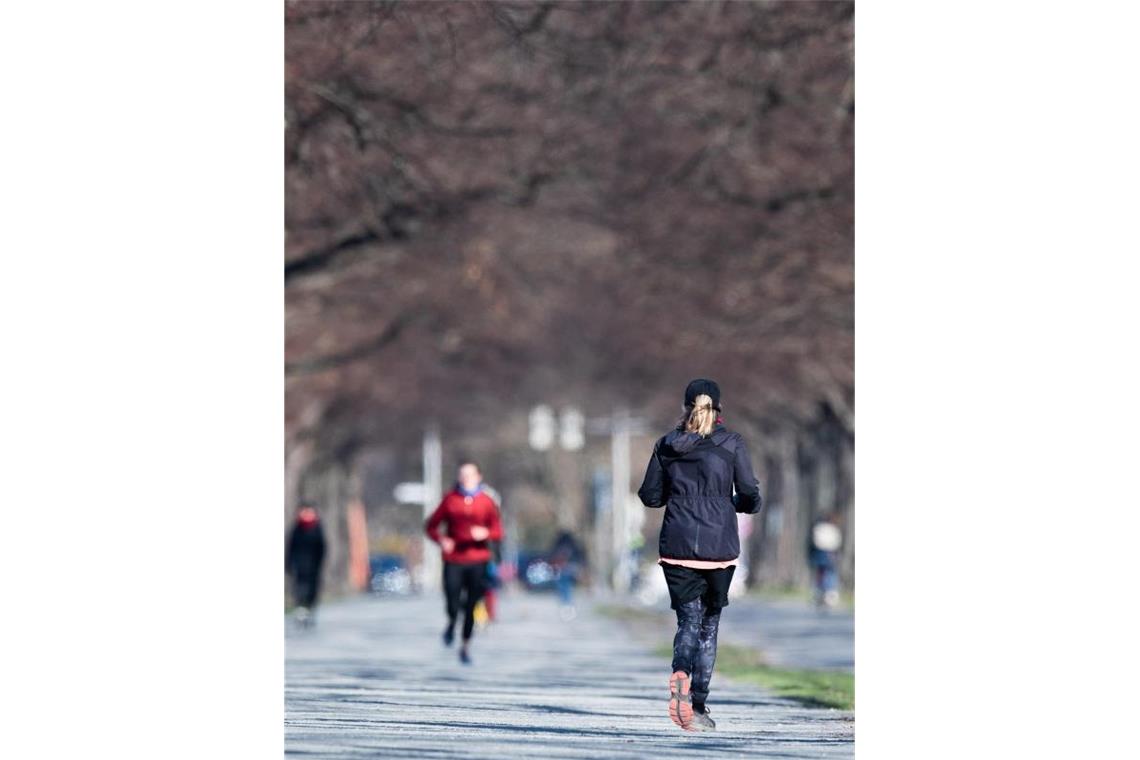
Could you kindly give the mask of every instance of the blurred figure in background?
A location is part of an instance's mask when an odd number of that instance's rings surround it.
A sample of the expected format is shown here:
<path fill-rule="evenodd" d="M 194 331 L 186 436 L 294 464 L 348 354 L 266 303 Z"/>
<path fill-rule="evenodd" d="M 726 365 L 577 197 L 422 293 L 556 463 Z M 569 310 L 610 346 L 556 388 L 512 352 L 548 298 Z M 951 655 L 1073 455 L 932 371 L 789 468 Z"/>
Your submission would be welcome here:
<path fill-rule="evenodd" d="M 830 514 L 822 517 L 814 523 L 810 535 L 809 562 L 814 572 L 814 596 L 816 605 L 820 607 L 835 607 L 839 602 L 838 561 L 839 551 L 842 546 L 842 533 L 838 525 L 838 520 L 835 515 Z"/>
<path fill-rule="evenodd" d="M 561 605 L 560 615 L 564 621 L 572 619 L 577 615 L 573 602 L 573 593 L 584 563 L 584 550 L 570 531 L 563 530 L 558 536 L 550 552 L 550 563 L 556 572 L 556 583 Z"/>
<path fill-rule="evenodd" d="M 462 663 L 470 664 L 469 643 L 474 631 L 475 610 L 487 587 L 487 564 L 492 558 L 490 542 L 502 540 L 500 516 L 494 500 L 483 489 L 481 472 L 477 464 L 468 461 L 459 468 L 457 486 L 441 502 L 425 524 L 426 535 L 441 546 L 444 565 L 443 578 L 448 622 L 443 635 L 444 644 L 450 647 L 454 639 L 454 629 L 460 610 L 464 613 L 462 636 L 459 658 Z"/>
<path fill-rule="evenodd" d="M 312 626 L 319 592 L 320 575 L 326 549 L 326 543 L 316 507 L 303 503 L 299 509 L 288 539 L 286 554 L 286 569 L 291 578 L 297 623 L 304 627 Z"/>
<path fill-rule="evenodd" d="M 497 591 L 502 585 L 499 569 L 501 558 L 501 553 L 499 542 L 491 542 L 491 559 L 487 564 L 486 587 L 483 600 L 487 621 L 494 622 L 497 614 Z"/>
<path fill-rule="evenodd" d="M 755 514 L 761 510 L 761 496 L 745 442 L 740 435 L 723 427 L 719 386 L 712 380 L 696 379 L 687 386 L 684 397 L 684 413 L 675 429 L 656 441 L 638 496 L 646 507 L 666 507 L 660 535 L 659 557 L 677 619 L 670 684 L 669 714 L 674 723 L 688 731 L 707 731 L 716 729 L 706 704 L 716 656 L 721 609 L 729 604 L 728 592 L 740 554 L 737 513 Z"/>

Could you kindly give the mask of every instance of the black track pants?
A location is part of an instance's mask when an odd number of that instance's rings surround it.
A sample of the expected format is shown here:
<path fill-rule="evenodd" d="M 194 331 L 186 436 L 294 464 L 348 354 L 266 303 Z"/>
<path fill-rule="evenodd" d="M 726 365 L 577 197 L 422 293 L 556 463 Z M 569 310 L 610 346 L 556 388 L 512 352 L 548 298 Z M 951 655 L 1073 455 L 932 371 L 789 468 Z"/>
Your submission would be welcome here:
<path fill-rule="evenodd" d="M 708 608 L 702 598 L 698 597 L 680 605 L 676 609 L 678 624 L 675 636 L 672 667 L 675 672 L 679 670 L 690 674 L 692 701 L 697 706 L 703 705 L 707 699 L 717 651 L 717 637 L 720 619 L 721 607 Z"/>
<path fill-rule="evenodd" d="M 453 630 L 460 610 L 464 611 L 463 636 L 464 641 L 471 639 L 474 626 L 474 611 L 477 604 L 484 594 L 486 586 L 486 563 L 481 562 L 469 564 L 444 563 L 443 577 L 449 630 Z"/>

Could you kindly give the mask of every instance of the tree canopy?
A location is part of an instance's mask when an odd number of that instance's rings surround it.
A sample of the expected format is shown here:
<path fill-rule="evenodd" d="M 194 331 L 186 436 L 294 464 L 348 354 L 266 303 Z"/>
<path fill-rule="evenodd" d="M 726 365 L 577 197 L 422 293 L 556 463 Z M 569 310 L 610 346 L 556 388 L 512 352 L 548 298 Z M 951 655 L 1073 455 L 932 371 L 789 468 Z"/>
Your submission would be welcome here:
<path fill-rule="evenodd" d="M 394 405 L 442 414 L 559 396 L 584 401 L 603 397 L 675 407 L 680 386 L 693 374 L 714 374 L 735 406 L 758 416 L 810 417 L 821 401 L 850 418 L 853 393 L 853 169 L 852 4 L 831 2 L 743 3 L 296 3 L 286 6 L 286 361 L 291 424 L 307 399 L 359 409 Z"/>

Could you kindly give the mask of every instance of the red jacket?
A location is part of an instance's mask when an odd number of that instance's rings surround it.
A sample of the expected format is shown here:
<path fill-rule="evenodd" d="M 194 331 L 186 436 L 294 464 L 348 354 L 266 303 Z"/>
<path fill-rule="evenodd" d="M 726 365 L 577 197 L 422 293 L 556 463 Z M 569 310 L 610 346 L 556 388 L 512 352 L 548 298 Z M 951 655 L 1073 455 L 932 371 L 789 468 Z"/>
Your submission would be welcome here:
<path fill-rule="evenodd" d="M 502 531 L 499 513 L 494 502 L 483 490 L 472 496 L 466 497 L 457 489 L 444 496 L 440 504 L 426 522 L 425 531 L 432 540 L 439 543 L 441 538 L 440 525 L 446 524 L 445 535 L 456 541 L 454 551 L 443 553 L 443 560 L 450 563 L 469 564 L 489 561 L 491 557 L 489 541 L 502 539 Z M 479 542 L 471 539 L 472 526 L 484 526 L 490 531 L 489 537 Z"/>

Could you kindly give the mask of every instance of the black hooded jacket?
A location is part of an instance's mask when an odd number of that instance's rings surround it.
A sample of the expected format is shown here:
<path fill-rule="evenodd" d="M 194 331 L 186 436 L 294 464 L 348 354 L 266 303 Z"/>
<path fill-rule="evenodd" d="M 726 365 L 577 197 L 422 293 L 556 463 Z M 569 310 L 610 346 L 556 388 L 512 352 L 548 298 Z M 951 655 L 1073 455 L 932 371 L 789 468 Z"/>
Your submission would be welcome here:
<path fill-rule="evenodd" d="M 659 557 L 717 561 L 736 559 L 740 552 L 736 513 L 758 514 L 762 503 L 757 480 L 753 472 L 747 447 L 740 435 L 717 424 L 707 438 L 678 428 L 657 440 L 643 482 L 637 494 L 646 507 L 666 507 L 659 543 Z"/>
<path fill-rule="evenodd" d="M 311 579 L 319 576 L 326 549 L 326 543 L 320 521 L 307 526 L 298 521 L 294 525 L 289 536 L 286 554 L 286 566 L 288 571 L 297 578 Z"/>

